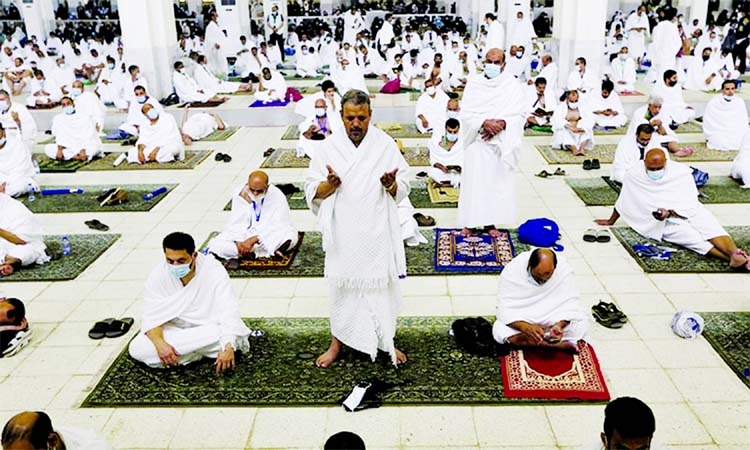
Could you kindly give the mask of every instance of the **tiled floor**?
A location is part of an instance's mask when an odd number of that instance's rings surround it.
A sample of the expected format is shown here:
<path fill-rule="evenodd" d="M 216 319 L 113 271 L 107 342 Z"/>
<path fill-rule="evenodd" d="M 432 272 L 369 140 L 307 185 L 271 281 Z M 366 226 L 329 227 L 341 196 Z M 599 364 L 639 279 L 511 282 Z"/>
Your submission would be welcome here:
<path fill-rule="evenodd" d="M 98 429 L 118 448 L 163 449 L 319 448 L 327 435 L 343 430 L 360 432 L 371 448 L 536 449 L 572 449 L 596 440 L 602 426 L 603 406 L 388 407 L 351 414 L 339 408 L 202 408 L 80 409 L 80 403 L 128 339 L 91 341 L 85 335 L 94 320 L 109 316 L 140 315 L 140 299 L 146 274 L 161 257 L 160 241 L 166 233 L 176 230 L 191 232 L 199 243 L 228 217 L 222 209 L 234 187 L 244 182 L 248 172 L 260 165 L 265 148 L 282 145 L 280 127 L 242 129 L 227 142 L 195 144 L 195 148 L 210 148 L 233 155 L 232 164 L 218 163 L 211 158 L 192 171 L 84 172 L 68 175 L 42 175 L 41 182 L 97 184 L 149 182 L 180 183 L 178 188 L 150 212 L 96 215 L 123 237 L 76 280 L 58 283 L 2 283 L 3 291 L 26 300 L 35 335 L 32 346 L 13 358 L 0 360 L 0 424 L 19 410 L 47 409 L 55 423 Z M 613 396 L 632 395 L 648 401 L 657 415 L 657 438 L 673 448 L 686 450 L 747 449 L 750 444 L 750 391 L 732 373 L 704 340 L 683 341 L 669 331 L 669 320 L 676 310 L 718 311 L 750 310 L 748 275 L 645 275 L 617 242 L 590 245 L 579 238 L 596 217 L 608 216 L 608 208 L 586 208 L 560 178 L 540 179 L 532 175 L 547 166 L 532 145 L 549 141 L 545 138 L 526 138 L 517 179 L 521 217 L 549 216 L 561 225 L 566 254 L 577 271 L 577 281 L 586 307 L 602 299 L 616 301 L 632 320 L 621 330 L 607 330 L 592 323 L 591 335 Z M 497 276 L 412 277 L 403 281 L 404 315 L 494 315 Z M 327 316 L 327 289 L 323 279 L 275 279 L 233 280 L 240 296 L 242 315 L 274 317 Z M 83 223 L 91 214 L 41 215 L 47 233 L 88 233 Z M 708 205 L 727 224 L 750 224 L 750 209 L 745 205 Z M 303 170 L 277 169 L 269 171 L 273 182 L 300 181 Z M 292 211 L 293 220 L 301 230 L 314 230 L 316 221 L 309 211 Z M 455 210 L 424 211 L 438 217 L 440 227 L 455 226 Z M 700 165 L 716 176 L 727 176 L 728 162 Z M 579 167 L 568 166 L 568 177 L 601 176 L 609 171 L 585 172 Z M 376 101 L 376 106 L 408 106 L 402 97 Z M 615 137 L 602 137 L 597 143 L 617 142 Z"/>

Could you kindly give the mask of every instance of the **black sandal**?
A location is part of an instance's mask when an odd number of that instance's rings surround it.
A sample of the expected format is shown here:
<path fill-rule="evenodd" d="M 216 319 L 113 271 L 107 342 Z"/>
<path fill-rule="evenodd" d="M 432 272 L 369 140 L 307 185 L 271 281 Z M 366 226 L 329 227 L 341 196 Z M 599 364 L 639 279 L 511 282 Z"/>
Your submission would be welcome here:
<path fill-rule="evenodd" d="M 101 231 L 107 231 L 111 228 L 105 224 L 104 224 L 97 219 L 92 219 L 94 220 L 84 221 L 85 225 L 91 229 Z"/>
<path fill-rule="evenodd" d="M 538 173 L 534 175 L 541 178 L 546 178 L 551 176 L 552 175 L 545 170 L 543 170 Z"/>
<path fill-rule="evenodd" d="M 225 155 L 222 153 L 217 153 L 215 156 L 215 161 L 222 161 Z"/>
<path fill-rule="evenodd" d="M 115 320 L 110 324 L 109 328 L 106 332 L 106 337 L 111 338 L 115 338 L 120 337 L 126 334 L 130 329 L 134 322 L 134 319 L 131 317 L 126 317 L 121 319 Z"/>
<path fill-rule="evenodd" d="M 617 321 L 617 317 L 612 315 L 608 307 L 601 300 L 598 304 L 591 307 L 591 311 L 594 318 L 598 323 L 607 328 L 614 329 L 618 329 L 623 327 L 624 323 L 618 320 Z"/>
<path fill-rule="evenodd" d="M 116 320 L 113 318 L 108 318 L 101 321 L 96 322 L 93 327 L 89 330 L 88 335 L 90 339 L 98 340 L 104 338 L 109 330 L 112 324 Z"/>

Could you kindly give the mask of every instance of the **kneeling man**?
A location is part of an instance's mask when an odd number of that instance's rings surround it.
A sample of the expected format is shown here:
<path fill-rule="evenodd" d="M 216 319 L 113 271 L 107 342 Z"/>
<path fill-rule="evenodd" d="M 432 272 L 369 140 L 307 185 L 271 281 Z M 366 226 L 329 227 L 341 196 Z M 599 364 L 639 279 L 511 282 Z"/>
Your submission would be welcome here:
<path fill-rule="evenodd" d="M 500 277 L 497 311 L 497 319 L 493 327 L 493 336 L 497 342 L 522 347 L 548 347 L 577 352 L 579 342 L 585 338 L 588 328 L 587 315 L 581 308 L 573 270 L 566 260 L 560 258 L 550 249 L 539 248 L 517 255 L 505 268 Z"/>
<path fill-rule="evenodd" d="M 153 368 L 162 368 L 188 364 L 206 358 L 216 359 L 215 365 L 217 376 L 235 367 L 235 351 L 249 351 L 248 338 L 250 331 L 240 318 L 238 299 L 225 269 L 214 258 L 196 252 L 194 240 L 190 235 L 175 231 L 164 238 L 163 245 L 165 260 L 154 268 L 148 278 L 145 288 L 141 333 L 129 344 L 129 352 L 131 357 Z"/>
<path fill-rule="evenodd" d="M 209 251 L 219 257 L 225 259 L 281 256 L 286 251 L 294 247 L 297 243 L 298 233 L 292 224 L 290 210 L 285 195 L 276 186 L 270 185 L 267 174 L 262 171 L 254 171 L 249 175 L 248 182 L 239 189 L 232 199 L 232 207 L 230 217 L 222 232 L 209 242 Z"/>

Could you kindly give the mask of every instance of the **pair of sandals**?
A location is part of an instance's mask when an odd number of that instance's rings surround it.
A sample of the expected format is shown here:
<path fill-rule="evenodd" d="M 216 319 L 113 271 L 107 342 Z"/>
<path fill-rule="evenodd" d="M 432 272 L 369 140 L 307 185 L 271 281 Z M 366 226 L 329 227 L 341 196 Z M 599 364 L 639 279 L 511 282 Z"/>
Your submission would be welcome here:
<path fill-rule="evenodd" d="M 611 241 L 611 236 L 609 230 L 605 229 L 595 230 L 597 229 L 589 229 L 584 232 L 583 239 L 586 242 L 593 242 L 606 243 Z"/>
<path fill-rule="evenodd" d="M 565 176 L 567 172 L 559 167 L 552 173 L 550 173 L 545 170 L 540 171 L 539 173 L 535 174 L 535 176 L 542 178 L 547 178 L 553 176 Z"/>
<path fill-rule="evenodd" d="M 591 160 L 588 159 L 584 160 L 583 165 L 583 169 L 586 170 L 597 170 L 601 168 L 601 164 L 599 159 L 595 158 Z"/>
<path fill-rule="evenodd" d="M 110 338 L 117 338 L 126 334 L 130 330 L 135 320 L 131 317 L 126 317 L 121 319 L 109 318 L 96 322 L 93 327 L 89 330 L 88 335 L 90 339 L 98 340 L 105 337 Z"/>
<path fill-rule="evenodd" d="M 620 310 L 617 307 L 614 303 L 610 303 L 601 301 L 599 303 L 591 307 L 592 314 L 594 318 L 598 323 L 607 328 L 616 329 L 622 328 L 628 320 L 627 316 Z"/>
<path fill-rule="evenodd" d="M 84 224 L 89 228 L 93 230 L 102 231 L 107 231 L 110 229 L 108 225 L 104 224 L 97 219 L 93 219 L 91 220 L 85 221 Z"/>
<path fill-rule="evenodd" d="M 230 155 L 222 153 L 217 153 L 215 156 L 215 161 L 222 161 L 226 163 L 227 163 L 232 161 L 232 157 Z"/>

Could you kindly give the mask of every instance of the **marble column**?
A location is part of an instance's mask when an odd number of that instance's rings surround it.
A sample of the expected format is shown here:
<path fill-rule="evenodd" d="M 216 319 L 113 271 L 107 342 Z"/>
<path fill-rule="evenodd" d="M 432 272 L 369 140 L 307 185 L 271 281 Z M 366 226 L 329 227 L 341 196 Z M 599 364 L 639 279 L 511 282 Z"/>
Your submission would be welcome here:
<path fill-rule="evenodd" d="M 53 6 L 49 0 L 33 0 L 30 2 L 15 2 L 24 21 L 27 37 L 35 36 L 42 42 L 48 35 L 48 33 L 54 29 L 55 25 Z"/>

